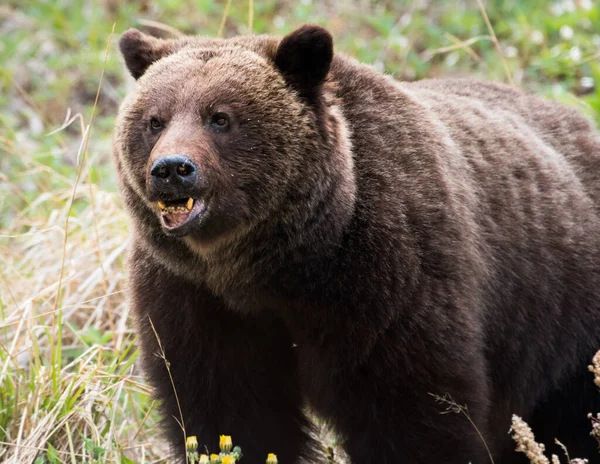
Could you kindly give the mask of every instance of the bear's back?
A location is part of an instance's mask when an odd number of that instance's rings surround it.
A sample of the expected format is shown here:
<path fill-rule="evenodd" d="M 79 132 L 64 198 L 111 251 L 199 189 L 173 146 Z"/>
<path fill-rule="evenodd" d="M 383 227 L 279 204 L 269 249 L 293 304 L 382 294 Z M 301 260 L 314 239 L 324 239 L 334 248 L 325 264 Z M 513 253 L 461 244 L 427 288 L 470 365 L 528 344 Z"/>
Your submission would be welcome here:
<path fill-rule="evenodd" d="M 464 112 L 462 120 L 474 125 L 479 125 L 474 121 L 479 118 L 482 130 L 496 132 L 501 136 L 504 129 L 509 136 L 514 132 L 539 141 L 556 151 L 559 156 L 563 157 L 600 211 L 600 138 L 591 121 L 572 108 L 532 95 L 502 84 L 465 79 L 428 79 L 406 85 L 410 88 L 415 88 L 431 97 L 440 104 L 440 108 L 448 104 L 451 108 L 441 109 L 440 114 L 451 116 L 445 119 L 451 125 L 454 119 L 461 120 L 461 113 Z M 466 130 L 467 136 L 477 140 L 477 131 L 473 127 Z M 526 155 L 515 151 L 514 156 Z M 467 106 L 461 112 L 461 105 Z"/>

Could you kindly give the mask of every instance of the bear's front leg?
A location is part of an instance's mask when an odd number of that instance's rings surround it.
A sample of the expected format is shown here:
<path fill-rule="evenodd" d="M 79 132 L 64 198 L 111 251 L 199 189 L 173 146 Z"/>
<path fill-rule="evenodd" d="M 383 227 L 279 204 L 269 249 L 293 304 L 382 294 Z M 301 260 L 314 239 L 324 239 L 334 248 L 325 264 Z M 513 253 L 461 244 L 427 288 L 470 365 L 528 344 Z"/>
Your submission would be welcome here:
<path fill-rule="evenodd" d="M 394 324 L 378 335 L 373 344 L 367 344 L 368 336 L 365 332 L 355 331 L 358 335 L 353 339 L 336 339 L 334 332 L 329 332 L 322 338 L 328 342 L 319 352 L 301 351 L 299 359 L 299 371 L 309 373 L 305 366 L 310 365 L 310 378 L 305 379 L 311 404 L 336 430 L 352 463 L 407 464 L 471 464 L 490 463 L 482 435 L 492 448 L 493 441 L 487 432 L 488 424 L 488 383 L 483 359 L 476 349 L 478 342 L 469 343 L 466 334 L 455 331 L 452 344 L 445 344 L 443 339 L 450 334 L 408 332 L 407 327 Z"/>
<path fill-rule="evenodd" d="M 311 436 L 309 422 L 303 412 L 303 405 L 297 382 L 296 362 L 288 332 L 277 319 L 266 313 L 243 315 L 233 312 L 203 286 L 190 283 L 172 274 L 141 249 L 135 248 L 131 255 L 131 292 L 141 340 L 145 371 L 161 403 L 166 434 L 180 463 L 185 461 L 185 436 L 197 436 L 200 452 L 218 452 L 219 434 L 232 435 L 234 445 L 241 446 L 245 462 L 252 463 L 264 462 L 268 453 L 277 453 L 280 462 L 288 464 L 301 462 L 303 457 L 309 463 L 319 462 L 318 446 Z M 185 427 L 185 434 L 179 423 Z"/>

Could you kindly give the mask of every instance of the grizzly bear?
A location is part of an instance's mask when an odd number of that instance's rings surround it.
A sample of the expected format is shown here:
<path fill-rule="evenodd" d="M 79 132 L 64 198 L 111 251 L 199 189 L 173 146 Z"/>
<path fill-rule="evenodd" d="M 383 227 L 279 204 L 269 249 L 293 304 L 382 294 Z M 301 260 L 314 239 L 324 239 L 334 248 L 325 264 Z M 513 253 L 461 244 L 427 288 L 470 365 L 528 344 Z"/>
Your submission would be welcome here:
<path fill-rule="evenodd" d="M 512 413 L 530 422 L 538 438 L 549 446 L 556 436 L 574 456 L 597 457 L 586 414 L 598 406 L 598 396 L 586 366 L 600 345 L 600 138 L 593 125 L 576 111 L 499 84 L 462 80 L 430 80 L 402 83 L 334 50 L 331 34 L 319 26 L 306 25 L 284 37 L 254 36 L 219 39 L 196 37 L 162 40 L 129 29 L 120 39 L 120 50 L 137 86 L 122 105 L 116 124 L 113 152 L 122 195 L 132 220 L 129 266 L 130 289 L 147 375 L 162 405 L 165 432 L 181 463 L 185 458 L 184 436 L 196 435 L 201 449 L 216 450 L 219 434 L 230 434 L 242 447 L 245 463 L 261 463 L 271 451 L 285 464 L 323 462 L 323 445 L 315 436 L 315 422 L 331 427 L 352 463 L 455 464 L 521 462 L 508 433 Z M 466 414 L 448 414 L 438 397 L 452 399 Z"/>

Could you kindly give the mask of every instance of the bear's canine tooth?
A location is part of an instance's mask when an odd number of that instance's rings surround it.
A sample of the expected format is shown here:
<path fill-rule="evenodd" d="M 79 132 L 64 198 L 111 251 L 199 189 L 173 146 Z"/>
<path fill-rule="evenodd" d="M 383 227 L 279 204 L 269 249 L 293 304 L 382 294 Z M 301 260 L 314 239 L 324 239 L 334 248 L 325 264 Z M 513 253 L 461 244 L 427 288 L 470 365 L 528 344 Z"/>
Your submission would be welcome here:
<path fill-rule="evenodd" d="M 193 206 L 193 199 L 190 197 L 187 202 L 186 205 L 187 210 L 190 212 Z"/>
<path fill-rule="evenodd" d="M 160 209 L 163 210 L 166 208 L 165 202 L 164 204 L 162 201 L 158 201 L 157 203 Z"/>

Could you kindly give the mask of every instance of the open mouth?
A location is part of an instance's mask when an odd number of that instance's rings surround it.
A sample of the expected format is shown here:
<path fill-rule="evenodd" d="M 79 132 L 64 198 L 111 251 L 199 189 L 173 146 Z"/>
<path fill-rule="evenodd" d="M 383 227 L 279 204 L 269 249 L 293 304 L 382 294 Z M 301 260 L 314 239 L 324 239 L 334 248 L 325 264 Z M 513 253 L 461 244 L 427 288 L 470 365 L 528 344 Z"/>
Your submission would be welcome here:
<path fill-rule="evenodd" d="M 172 230 L 178 229 L 187 224 L 202 214 L 206 211 L 206 203 L 205 199 L 196 199 L 188 198 L 169 201 L 158 201 L 157 204 L 160 211 L 162 224 L 165 229 Z"/>

